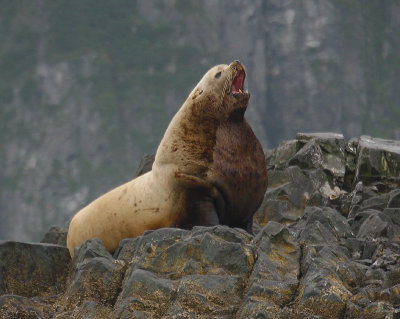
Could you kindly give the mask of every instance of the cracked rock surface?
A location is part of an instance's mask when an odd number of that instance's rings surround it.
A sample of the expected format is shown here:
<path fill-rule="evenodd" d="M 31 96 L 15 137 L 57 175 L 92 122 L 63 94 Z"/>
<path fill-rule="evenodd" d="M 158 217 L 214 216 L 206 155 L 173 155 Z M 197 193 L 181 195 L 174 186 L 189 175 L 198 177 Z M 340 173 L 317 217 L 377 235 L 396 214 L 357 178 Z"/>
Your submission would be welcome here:
<path fill-rule="evenodd" d="M 145 232 L 142 236 L 122 240 L 116 251 L 110 254 L 98 239 L 87 241 L 80 247 L 72 261 L 65 246 L 65 229 L 52 228 L 41 243 L 0 242 L 0 318 L 7 318 L 211 318 L 400 318 L 400 142 L 383 140 L 364 136 L 346 142 L 341 134 L 321 133 L 310 134 L 300 133 L 295 140 L 284 142 L 277 148 L 266 152 L 266 160 L 269 173 L 269 186 L 262 204 L 254 217 L 253 234 L 226 226 L 194 227 L 191 231 L 168 228 Z M 143 162 L 141 168 L 152 167 Z M 145 161 L 152 161 L 152 157 L 147 157 Z"/>

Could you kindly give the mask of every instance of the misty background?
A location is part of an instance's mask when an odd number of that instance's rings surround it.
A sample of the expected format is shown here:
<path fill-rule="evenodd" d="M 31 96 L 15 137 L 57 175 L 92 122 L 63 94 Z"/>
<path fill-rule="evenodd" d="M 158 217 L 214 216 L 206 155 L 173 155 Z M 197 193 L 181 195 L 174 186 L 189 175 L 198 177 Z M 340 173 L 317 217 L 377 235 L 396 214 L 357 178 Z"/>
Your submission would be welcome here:
<path fill-rule="evenodd" d="M 131 179 L 142 155 L 154 152 L 170 120 L 191 90 L 211 66 L 239 59 L 247 68 L 247 84 L 252 97 L 246 115 L 264 148 L 273 148 L 284 140 L 292 139 L 297 132 L 331 131 L 344 134 L 347 139 L 365 134 L 383 138 L 400 139 L 400 1 L 392 0 L 290 0 L 209 0 L 205 1 L 189 0 L 84 0 L 56 1 L 46 0 L 24 1 L 0 0 L 0 239 L 39 241 L 52 224 L 64 225 L 75 212 L 106 191 Z"/>

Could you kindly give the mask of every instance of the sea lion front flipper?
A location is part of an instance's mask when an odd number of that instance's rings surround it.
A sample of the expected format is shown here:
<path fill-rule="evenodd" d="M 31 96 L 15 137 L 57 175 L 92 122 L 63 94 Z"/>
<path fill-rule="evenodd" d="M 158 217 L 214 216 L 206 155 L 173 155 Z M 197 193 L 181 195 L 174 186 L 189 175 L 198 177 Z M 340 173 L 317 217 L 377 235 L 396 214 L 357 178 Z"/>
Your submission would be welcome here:
<path fill-rule="evenodd" d="M 191 202 L 190 220 L 194 222 L 195 225 L 211 226 L 221 224 L 221 221 L 225 212 L 225 200 L 223 195 L 217 187 L 211 183 L 205 180 L 195 176 L 177 172 L 175 176 L 179 181 L 180 186 L 191 189 L 189 197 Z"/>
<path fill-rule="evenodd" d="M 189 199 L 194 201 L 190 204 L 188 213 L 184 219 L 179 226 L 180 228 L 189 229 L 196 225 L 201 226 L 212 226 L 219 225 L 220 223 L 216 208 L 213 199 L 208 197 L 205 197 L 198 199 L 195 198 L 201 196 L 201 194 L 194 194 L 193 198 Z"/>

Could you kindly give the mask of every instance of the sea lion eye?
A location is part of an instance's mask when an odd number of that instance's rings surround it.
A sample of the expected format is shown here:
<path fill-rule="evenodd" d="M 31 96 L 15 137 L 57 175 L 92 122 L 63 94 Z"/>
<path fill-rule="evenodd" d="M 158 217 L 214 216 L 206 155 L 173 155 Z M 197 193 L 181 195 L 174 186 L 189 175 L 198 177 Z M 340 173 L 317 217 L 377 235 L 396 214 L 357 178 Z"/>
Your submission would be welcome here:
<path fill-rule="evenodd" d="M 219 72 L 215 74 L 215 78 L 219 78 L 221 76 L 221 72 Z"/>

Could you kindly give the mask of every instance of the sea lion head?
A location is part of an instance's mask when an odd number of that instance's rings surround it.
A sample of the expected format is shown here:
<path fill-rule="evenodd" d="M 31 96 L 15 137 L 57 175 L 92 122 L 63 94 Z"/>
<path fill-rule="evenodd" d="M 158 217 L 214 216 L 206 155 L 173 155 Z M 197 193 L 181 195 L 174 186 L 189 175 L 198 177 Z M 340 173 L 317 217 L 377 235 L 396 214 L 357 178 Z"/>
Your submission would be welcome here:
<path fill-rule="evenodd" d="M 209 111 L 218 116 L 220 120 L 242 118 L 247 107 L 250 96 L 249 92 L 244 88 L 244 84 L 246 76 L 246 72 L 244 66 L 238 61 L 236 60 L 229 65 L 223 64 L 215 66 L 208 71 L 203 77 L 189 96 L 189 100 L 196 102 L 196 99 L 203 101 L 203 112 L 205 103 L 209 106 L 213 106 Z"/>
<path fill-rule="evenodd" d="M 192 175 L 199 176 L 206 173 L 212 161 L 217 132 L 220 127 L 229 122 L 244 122 L 244 114 L 247 107 L 250 95 L 244 88 L 246 73 L 244 66 L 237 60 L 228 65 L 224 64 L 215 66 L 207 71 L 189 95 L 170 123 L 158 148 L 155 161 L 159 166 L 166 163 L 178 163 L 181 171 L 190 171 Z"/>

